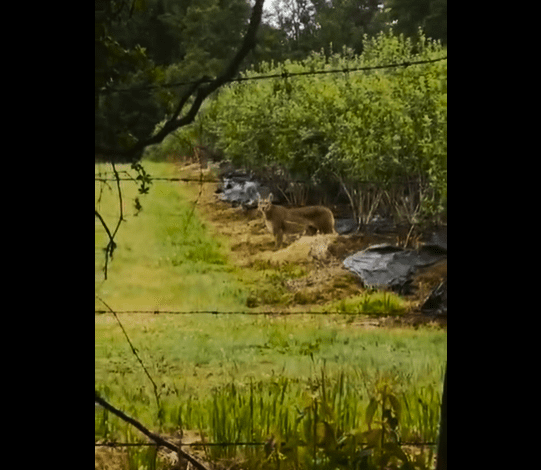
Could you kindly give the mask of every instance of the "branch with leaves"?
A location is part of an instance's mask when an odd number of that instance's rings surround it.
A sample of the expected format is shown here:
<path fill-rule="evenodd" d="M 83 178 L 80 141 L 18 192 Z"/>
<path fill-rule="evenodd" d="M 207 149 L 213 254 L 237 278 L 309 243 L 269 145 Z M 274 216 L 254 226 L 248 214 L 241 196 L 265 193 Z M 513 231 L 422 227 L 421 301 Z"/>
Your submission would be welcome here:
<path fill-rule="evenodd" d="M 103 271 L 105 281 L 107 278 L 109 259 L 113 260 L 113 255 L 117 245 L 114 239 L 119 229 L 121 224 L 124 220 L 122 191 L 120 181 L 124 179 L 120 177 L 119 173 L 116 168 L 114 162 L 111 162 L 111 164 L 114 176 L 113 181 L 116 181 L 118 194 L 119 210 L 119 216 L 114 230 L 111 230 L 102 216 L 96 208 L 95 211 L 95 216 L 101 223 L 109 239 L 108 243 L 104 249 L 105 259 Z M 136 178 L 130 177 L 129 179 L 134 181 L 141 185 L 138 187 L 139 194 L 147 194 L 152 180 L 151 177 L 139 163 L 133 163 L 131 167 L 133 170 L 137 171 L 138 175 Z M 136 210 L 139 212 L 142 208 L 138 199 L 136 199 Z M 105 183 L 105 180 L 97 179 Z"/>
<path fill-rule="evenodd" d="M 109 238 L 109 241 L 107 245 L 104 249 L 105 254 L 104 275 L 104 279 L 107 279 L 107 274 L 108 262 L 109 258 L 113 258 L 114 251 L 117 245 L 114 240 L 114 238 L 119 229 L 121 224 L 124 220 L 123 213 L 123 208 L 122 191 L 120 185 L 120 177 L 117 171 L 114 163 L 111 163 L 112 167 L 115 178 L 117 185 L 119 204 L 119 216 L 116 227 L 112 233 L 107 224 L 99 212 L 95 208 L 95 216 L 99 219 L 107 234 Z"/>

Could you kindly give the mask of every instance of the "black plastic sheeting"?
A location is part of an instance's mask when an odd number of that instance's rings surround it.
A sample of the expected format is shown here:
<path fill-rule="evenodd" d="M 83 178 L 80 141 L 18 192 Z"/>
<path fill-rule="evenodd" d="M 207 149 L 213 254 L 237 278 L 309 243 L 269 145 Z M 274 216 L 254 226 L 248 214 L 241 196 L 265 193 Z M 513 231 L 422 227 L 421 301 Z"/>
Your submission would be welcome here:
<path fill-rule="evenodd" d="M 255 208 L 258 204 L 258 195 L 262 198 L 267 197 L 270 192 L 269 188 L 254 180 L 250 175 L 242 173 L 236 173 L 224 177 L 221 187 L 217 191 L 220 199 L 232 204 L 235 207 L 239 205 L 247 209 Z"/>
<path fill-rule="evenodd" d="M 375 245 L 354 254 L 346 258 L 343 263 L 346 268 L 358 275 L 366 287 L 387 287 L 404 294 L 410 293 L 413 277 L 418 269 L 431 266 L 447 257 L 447 242 L 446 231 L 441 231 L 433 234 L 428 242 L 418 250 L 407 250 L 388 244 Z M 220 199 L 236 206 L 241 206 L 246 209 L 256 208 L 258 204 L 258 197 L 267 198 L 271 190 L 248 174 L 243 172 L 232 172 L 224 177 L 222 185 L 217 191 Z M 445 280 L 434 289 L 425 301 L 421 309 L 424 313 L 439 314 L 447 314 L 447 284 Z M 341 234 L 354 233 L 358 227 L 354 219 L 335 219 L 335 230 Z M 373 221 L 376 225 L 385 221 Z"/>
<path fill-rule="evenodd" d="M 359 276 L 366 287 L 387 287 L 403 293 L 409 293 L 414 274 L 418 269 L 430 266 L 447 257 L 446 243 L 445 247 L 435 244 L 425 245 L 418 250 L 407 250 L 388 244 L 382 244 L 369 247 L 346 258 L 343 263 L 346 268 Z"/>
<path fill-rule="evenodd" d="M 435 287 L 424 302 L 421 307 L 421 311 L 426 314 L 433 315 L 447 315 L 447 279 Z"/>

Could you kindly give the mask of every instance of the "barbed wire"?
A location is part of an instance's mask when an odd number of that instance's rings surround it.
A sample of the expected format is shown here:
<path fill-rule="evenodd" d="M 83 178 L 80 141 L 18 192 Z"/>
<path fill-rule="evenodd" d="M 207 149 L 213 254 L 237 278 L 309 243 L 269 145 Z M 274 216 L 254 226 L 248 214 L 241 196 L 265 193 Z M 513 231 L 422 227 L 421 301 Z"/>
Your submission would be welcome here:
<path fill-rule="evenodd" d="M 214 443 L 209 443 L 195 442 L 193 443 L 178 443 L 178 447 L 190 447 L 219 446 L 262 446 L 268 443 L 263 442 L 236 442 Z M 156 443 L 134 443 L 112 442 L 106 441 L 108 442 L 101 442 L 95 443 L 95 447 L 101 446 L 106 447 L 118 447 L 157 446 L 161 446 Z"/>
<path fill-rule="evenodd" d="M 192 178 L 170 177 L 149 177 L 149 181 L 157 181 L 180 182 L 178 181 L 186 182 L 209 183 L 218 183 L 222 180 L 210 180 L 204 178 L 202 182 L 199 178 Z M 105 182 L 110 181 L 117 181 L 117 178 L 107 178 L 95 177 L 95 181 Z M 118 181 L 131 181 L 136 183 L 140 183 L 133 178 L 119 178 Z"/>
<path fill-rule="evenodd" d="M 327 315 L 331 314 L 342 315 L 350 315 L 353 313 L 341 311 L 280 311 L 282 310 L 274 311 L 270 310 L 262 311 L 252 311 L 248 310 L 242 311 L 228 311 L 206 310 L 179 311 L 171 310 L 128 310 L 122 311 L 116 310 L 115 314 L 151 314 L 158 315 L 162 314 L 171 315 L 194 314 L 227 315 L 297 315 Z M 95 310 L 95 314 L 104 314 L 109 313 L 109 310 Z"/>
<path fill-rule="evenodd" d="M 149 176 L 148 181 L 182 182 L 194 182 L 203 184 L 208 183 L 224 183 L 224 179 L 206 179 L 181 177 L 153 177 Z M 391 186 L 404 185 L 412 184 L 412 182 L 406 178 L 403 178 L 403 181 L 399 181 L 391 183 L 385 183 L 380 181 L 370 180 L 361 180 L 357 181 L 358 184 L 375 185 L 380 185 L 387 184 Z M 95 181 L 103 182 L 114 181 L 118 180 L 115 178 L 109 178 L 95 177 Z M 133 178 L 121 178 L 117 181 L 128 181 L 140 183 Z M 293 183 L 303 183 L 306 181 L 300 180 L 292 180 Z"/>
<path fill-rule="evenodd" d="M 415 61 L 405 61 L 398 63 L 371 66 L 355 67 L 353 68 L 345 67 L 337 69 L 301 72 L 290 72 L 284 71 L 280 73 L 250 77 L 240 77 L 228 80 L 225 83 L 282 78 L 284 79 L 301 76 L 321 75 L 328 74 L 358 72 L 393 68 L 406 67 L 431 63 L 447 60 L 447 56 L 438 58 Z M 211 78 L 206 78 L 195 81 L 181 82 L 176 82 L 168 84 L 150 85 L 138 88 L 104 88 L 94 91 L 98 94 L 123 93 L 132 93 L 179 87 L 191 85 L 210 83 L 215 80 Z"/>
<path fill-rule="evenodd" d="M 263 446 L 268 445 L 268 442 L 225 442 L 221 443 L 201 442 L 195 442 L 193 443 L 177 443 L 179 447 L 208 447 L 247 446 Z M 161 447 L 162 445 L 155 443 L 140 443 L 118 442 L 106 441 L 108 442 L 95 442 L 95 447 L 137 447 L 154 446 Z M 401 442 L 397 444 L 400 446 L 410 446 L 414 447 L 431 446 L 436 446 L 438 442 Z M 299 447 L 308 446 L 310 444 L 298 444 Z M 367 443 L 360 442 L 357 444 L 362 445 Z"/>

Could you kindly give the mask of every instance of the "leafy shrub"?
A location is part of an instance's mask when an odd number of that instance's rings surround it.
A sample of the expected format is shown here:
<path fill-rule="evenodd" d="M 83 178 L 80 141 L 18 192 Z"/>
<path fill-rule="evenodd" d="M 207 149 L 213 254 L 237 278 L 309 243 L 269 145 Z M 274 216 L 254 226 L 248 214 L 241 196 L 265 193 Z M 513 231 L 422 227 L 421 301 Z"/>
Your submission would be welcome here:
<path fill-rule="evenodd" d="M 365 37 L 363 54 L 357 56 L 346 50 L 327 59 L 323 54 L 314 53 L 304 62 L 287 61 L 278 67 L 266 63 L 260 68 L 262 75 L 322 71 L 342 69 L 344 73 L 322 74 L 248 81 L 231 84 L 221 90 L 198 117 L 194 127 L 202 131 L 205 139 L 223 150 L 234 164 L 271 176 L 284 194 L 297 182 L 301 182 L 308 188 L 323 188 L 328 191 L 330 182 L 346 194 L 360 224 L 379 207 L 385 205 L 395 215 L 417 221 L 423 214 L 431 216 L 443 213 L 446 201 L 447 165 L 447 64 L 445 60 L 426 64 L 358 72 L 346 72 L 354 68 L 441 58 L 446 54 L 440 43 L 426 39 L 421 31 L 415 40 L 394 35 L 391 31 L 372 38 Z M 183 129 L 176 135 L 179 141 L 189 139 L 193 130 Z M 246 78 L 255 78 L 259 74 L 248 70 Z"/>

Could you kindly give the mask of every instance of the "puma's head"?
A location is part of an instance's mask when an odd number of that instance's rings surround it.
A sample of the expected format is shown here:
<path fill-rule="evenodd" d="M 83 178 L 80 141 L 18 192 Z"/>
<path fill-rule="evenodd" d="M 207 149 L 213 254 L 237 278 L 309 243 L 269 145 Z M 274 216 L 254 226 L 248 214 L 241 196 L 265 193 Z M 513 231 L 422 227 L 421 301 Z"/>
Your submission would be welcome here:
<path fill-rule="evenodd" d="M 261 198 L 259 194 L 258 195 L 258 210 L 263 213 L 267 212 L 270 208 L 272 206 L 272 202 L 273 196 L 271 192 L 268 197 L 264 199 Z"/>

